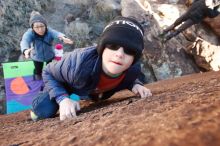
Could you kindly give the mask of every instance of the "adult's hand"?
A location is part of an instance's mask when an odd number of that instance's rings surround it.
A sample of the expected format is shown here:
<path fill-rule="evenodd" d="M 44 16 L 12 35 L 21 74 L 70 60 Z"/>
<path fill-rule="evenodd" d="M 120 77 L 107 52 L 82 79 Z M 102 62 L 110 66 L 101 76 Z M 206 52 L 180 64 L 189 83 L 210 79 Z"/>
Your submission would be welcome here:
<path fill-rule="evenodd" d="M 64 36 L 60 37 L 60 38 L 64 43 L 69 44 L 73 44 L 73 41 L 70 39 Z"/>
<path fill-rule="evenodd" d="M 26 49 L 24 52 L 24 55 L 26 59 L 30 58 L 30 54 L 32 50 L 31 47 L 30 49 Z"/>

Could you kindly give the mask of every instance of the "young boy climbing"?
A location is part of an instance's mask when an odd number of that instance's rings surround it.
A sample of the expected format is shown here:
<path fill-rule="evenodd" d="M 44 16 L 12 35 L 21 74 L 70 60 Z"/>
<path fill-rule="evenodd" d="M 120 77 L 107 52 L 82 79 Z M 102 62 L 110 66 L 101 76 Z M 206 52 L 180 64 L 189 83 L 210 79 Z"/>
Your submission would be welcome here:
<path fill-rule="evenodd" d="M 29 58 L 30 56 L 33 61 L 35 67 L 34 72 L 34 79 L 37 80 L 41 80 L 42 78 L 42 73 L 43 63 L 46 62 L 47 64 L 52 61 L 55 55 L 54 51 L 53 44 L 52 45 L 54 39 L 58 38 L 64 42 L 65 43 L 69 44 L 73 44 L 73 41 L 67 38 L 66 38 L 64 34 L 53 29 L 47 26 L 47 23 L 45 19 L 39 12 L 34 11 L 31 13 L 30 22 L 30 28 L 23 35 L 22 39 L 20 43 L 21 51 L 25 57 L 25 58 Z"/>
<path fill-rule="evenodd" d="M 47 65 L 43 72 L 43 80 L 45 84 L 45 92 L 34 99 L 32 105 L 32 112 L 31 110 L 32 119 L 41 119 L 54 117 L 59 109 L 60 115 L 60 120 L 70 119 L 76 117 L 76 112 L 81 109 L 77 99 L 89 99 L 95 101 L 105 100 L 111 96 L 116 92 L 124 89 L 128 89 L 142 98 L 145 98 L 152 95 L 150 90 L 143 86 L 143 84 L 139 79 L 141 72 L 140 64 L 139 60 L 142 54 L 142 50 L 144 49 L 144 43 L 143 39 L 144 31 L 142 27 L 135 19 L 127 17 L 117 17 L 105 27 L 100 39 L 97 47 L 89 47 L 82 49 L 76 49 L 67 55 L 61 60 L 57 62 L 53 62 Z"/>

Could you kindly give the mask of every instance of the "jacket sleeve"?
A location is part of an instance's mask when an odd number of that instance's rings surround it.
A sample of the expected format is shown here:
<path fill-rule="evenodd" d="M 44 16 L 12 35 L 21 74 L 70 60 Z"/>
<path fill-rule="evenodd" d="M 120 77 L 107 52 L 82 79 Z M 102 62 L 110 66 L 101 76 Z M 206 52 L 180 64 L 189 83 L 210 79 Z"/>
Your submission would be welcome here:
<path fill-rule="evenodd" d="M 47 65 L 42 74 L 44 83 L 45 85 L 45 90 L 49 92 L 50 98 L 52 99 L 56 97 L 60 96 L 64 94 L 68 94 L 67 90 L 66 90 L 64 85 L 69 84 L 69 85 L 73 82 L 75 74 L 76 61 L 73 61 L 77 58 L 76 55 L 76 51 L 73 51 L 65 56 L 63 59 L 57 62 L 53 62 Z"/>
<path fill-rule="evenodd" d="M 58 38 L 66 35 L 62 33 L 53 29 L 48 27 L 48 31 L 52 36 L 54 38 Z"/>
<path fill-rule="evenodd" d="M 23 34 L 22 39 L 20 43 L 21 52 L 24 53 L 24 50 L 31 48 L 32 38 L 32 31 L 33 30 L 29 29 Z"/>
<path fill-rule="evenodd" d="M 134 84 L 130 84 L 132 85 L 127 88 L 130 90 L 132 90 L 133 86 L 137 84 L 139 84 L 143 86 L 144 86 L 143 81 L 144 83 L 142 76 L 144 76 L 144 75 L 141 71 L 138 77 L 138 78 L 135 79 L 133 83 Z"/>

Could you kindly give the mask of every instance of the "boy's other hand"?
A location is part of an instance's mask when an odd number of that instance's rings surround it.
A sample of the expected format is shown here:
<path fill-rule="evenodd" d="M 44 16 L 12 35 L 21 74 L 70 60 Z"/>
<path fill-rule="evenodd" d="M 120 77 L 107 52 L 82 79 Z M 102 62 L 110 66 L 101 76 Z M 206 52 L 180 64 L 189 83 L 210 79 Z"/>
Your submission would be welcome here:
<path fill-rule="evenodd" d="M 137 95 L 138 95 L 142 98 L 144 98 L 152 96 L 152 94 L 150 90 L 150 89 L 147 88 L 139 84 L 135 84 L 132 89 L 132 92 Z"/>
<path fill-rule="evenodd" d="M 72 100 L 68 98 L 66 98 L 62 100 L 59 105 L 60 105 L 60 120 L 62 120 L 74 118 L 76 117 L 76 112 L 80 110 L 80 106 L 79 102 Z"/>

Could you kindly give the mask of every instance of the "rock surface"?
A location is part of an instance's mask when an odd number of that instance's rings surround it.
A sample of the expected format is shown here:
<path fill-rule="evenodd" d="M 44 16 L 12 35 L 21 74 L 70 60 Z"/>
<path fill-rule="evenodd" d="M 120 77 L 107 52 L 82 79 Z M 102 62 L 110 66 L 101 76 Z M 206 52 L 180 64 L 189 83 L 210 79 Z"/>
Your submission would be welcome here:
<path fill-rule="evenodd" d="M 13 0 L 2 0 L 0 3 L 0 58 L 0 62 L 17 61 L 20 55 L 19 44 L 20 39 L 25 30 L 29 27 L 28 21 L 30 12 L 34 10 L 40 11 L 47 19 L 49 26 L 64 33 L 75 41 L 75 44 L 70 46 L 64 45 L 64 51 L 71 51 L 76 47 L 83 47 L 96 44 L 99 36 L 104 26 L 117 15 L 130 16 L 137 18 L 145 28 L 145 34 L 144 38 L 145 44 L 145 49 L 141 61 L 143 73 L 145 74 L 145 83 L 154 82 L 160 80 L 169 79 L 185 75 L 213 70 L 218 71 L 220 68 L 220 64 L 219 37 L 217 32 L 219 28 L 219 17 L 212 19 L 206 20 L 210 27 L 205 27 L 201 24 L 196 25 L 188 29 L 165 44 L 161 43 L 161 39 L 157 36 L 161 33 L 162 29 L 173 23 L 179 16 L 185 12 L 187 8 L 184 0 L 162 0 L 158 1 L 150 0 L 83 0 L 65 0 L 61 1 L 53 0 L 25 1 Z M 0 90 L 0 113 L 5 113 L 5 106 L 4 108 L 5 100 L 4 90 Z M 4 88 L 2 69 L 0 71 L 0 87 Z M 217 33 L 215 34 L 210 30 L 213 30 Z"/>
<path fill-rule="evenodd" d="M 120 92 L 107 101 L 100 103 L 81 102 L 82 110 L 76 119 L 59 122 L 59 118 L 47 119 L 36 122 L 32 122 L 29 118 L 29 112 L 27 111 L 9 115 L 0 115 L 0 145 L 4 146 L 9 145 L 20 145 L 24 146 L 33 145 L 51 145 L 56 146 L 60 145 L 64 146 L 81 145 L 103 146 L 116 145 L 156 146 L 160 145 L 167 146 L 220 146 L 220 133 L 219 135 L 220 126 L 220 72 L 207 72 L 209 73 L 195 74 L 169 80 L 165 80 L 146 85 L 153 93 L 152 97 L 142 100 L 127 91 Z"/>

